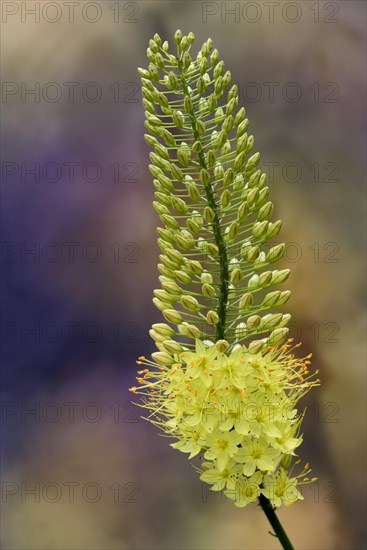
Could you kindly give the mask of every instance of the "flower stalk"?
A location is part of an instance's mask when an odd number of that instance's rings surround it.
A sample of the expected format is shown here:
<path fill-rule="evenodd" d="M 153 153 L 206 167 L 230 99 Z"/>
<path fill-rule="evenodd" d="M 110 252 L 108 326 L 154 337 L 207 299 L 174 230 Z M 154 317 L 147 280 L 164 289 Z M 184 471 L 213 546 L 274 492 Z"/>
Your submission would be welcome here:
<path fill-rule="evenodd" d="M 199 455 L 202 460 L 197 470 L 202 482 L 208 483 L 213 491 L 222 491 L 238 507 L 259 503 L 284 548 L 293 548 L 274 511 L 278 506 L 291 504 L 303 498 L 299 486 L 310 481 L 308 464 L 300 468 L 296 450 L 302 442 L 301 425 L 303 414 L 297 408 L 297 402 L 319 381 L 310 370 L 310 354 L 300 359 L 296 352 L 301 344 L 287 338 L 290 314 L 272 312 L 289 301 L 290 291 L 273 289 L 287 280 L 290 269 L 273 269 L 273 265 L 284 256 L 285 243 L 272 242 L 281 229 L 281 220 L 271 221 L 273 207 L 266 184 L 266 176 L 259 167 L 260 155 L 253 152 L 254 136 L 248 133 L 249 122 L 244 108 L 238 108 L 238 91 L 235 85 L 229 88 L 231 76 L 209 38 L 194 59 L 191 55 L 194 35 L 175 32 L 176 55 L 169 53 L 169 45 L 156 35 L 150 40 L 147 55 L 150 61 L 148 69 L 138 69 L 141 78 L 147 142 L 152 148 L 149 167 L 155 189 L 154 207 L 163 224 L 158 230 L 160 288 L 155 290 L 153 301 L 168 323 L 155 323 L 149 332 L 158 349 L 150 358 L 139 357 L 138 385 L 129 390 L 141 396 L 140 406 L 148 412 L 147 419 L 175 440 L 170 446 L 189 455 L 189 460 Z"/>

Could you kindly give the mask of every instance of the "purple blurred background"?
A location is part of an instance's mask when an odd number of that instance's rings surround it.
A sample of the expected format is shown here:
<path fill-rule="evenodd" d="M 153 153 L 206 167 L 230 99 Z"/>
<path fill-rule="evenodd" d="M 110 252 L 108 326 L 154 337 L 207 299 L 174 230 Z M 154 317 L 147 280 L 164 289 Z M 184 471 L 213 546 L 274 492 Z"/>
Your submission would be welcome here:
<path fill-rule="evenodd" d="M 320 2 L 185 2 L 151 1 L 2 2 L 2 327 L 2 547 L 8 549 L 261 549 L 279 548 L 261 511 L 256 506 L 241 510 L 205 491 L 185 456 L 172 449 L 153 427 L 140 419 L 127 390 L 134 380 L 137 356 L 154 351 L 148 333 L 151 323 L 162 321 L 150 298 L 157 283 L 156 215 L 152 207 L 153 188 L 148 168 L 148 149 L 142 137 L 145 131 L 137 66 L 146 67 L 146 46 L 155 31 L 172 44 L 175 29 L 196 33 L 195 50 L 210 36 L 240 89 L 240 104 L 245 105 L 264 169 L 268 174 L 277 217 L 283 218 L 282 240 L 288 243 L 284 266 L 292 269 L 291 331 L 315 357 L 314 365 L 320 368 L 323 385 L 308 398 L 301 458 L 310 461 L 318 484 L 303 489 L 305 500 L 279 513 L 297 549 L 364 549 L 365 476 L 364 472 L 365 426 L 364 208 L 365 200 L 365 2 L 356 1 Z"/>

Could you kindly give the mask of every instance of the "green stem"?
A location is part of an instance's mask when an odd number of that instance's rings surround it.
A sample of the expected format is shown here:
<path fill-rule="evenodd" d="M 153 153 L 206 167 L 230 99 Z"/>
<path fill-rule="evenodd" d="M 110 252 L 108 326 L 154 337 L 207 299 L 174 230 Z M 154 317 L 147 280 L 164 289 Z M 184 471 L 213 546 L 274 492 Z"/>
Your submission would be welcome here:
<path fill-rule="evenodd" d="M 261 494 L 258 499 L 261 507 L 272 527 L 284 550 L 294 550 L 294 548 L 282 526 L 275 512 L 275 510 L 268 499 L 263 495 Z"/>
<path fill-rule="evenodd" d="M 209 183 L 205 188 L 208 204 L 213 210 L 215 215 L 212 224 L 215 241 L 219 252 L 220 274 L 220 292 L 217 312 L 219 320 L 216 326 L 216 340 L 225 339 L 225 331 L 228 297 L 229 272 L 228 265 L 228 260 L 226 247 L 221 233 L 220 224 L 213 188 Z M 201 142 L 201 138 L 196 128 L 196 118 L 194 112 L 189 113 L 189 115 L 195 140 Z M 180 74 L 182 86 L 185 95 L 189 97 L 189 94 L 182 67 L 180 60 L 178 66 Z M 208 170 L 203 149 L 198 154 L 199 162 L 202 169 Z"/>

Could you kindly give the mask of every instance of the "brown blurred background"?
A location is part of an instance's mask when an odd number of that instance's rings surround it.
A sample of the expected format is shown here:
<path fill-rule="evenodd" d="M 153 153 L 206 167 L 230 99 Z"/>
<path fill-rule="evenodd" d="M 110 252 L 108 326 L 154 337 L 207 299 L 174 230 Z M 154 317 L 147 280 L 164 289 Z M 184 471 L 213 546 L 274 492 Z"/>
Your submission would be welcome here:
<path fill-rule="evenodd" d="M 171 42 L 175 29 L 195 32 L 197 49 L 210 35 L 240 89 L 240 103 L 245 106 L 270 184 L 277 217 L 283 218 L 282 239 L 288 243 L 285 265 L 292 268 L 292 332 L 314 356 L 324 384 L 308 398 L 301 457 L 310 462 L 319 483 L 303 489 L 305 500 L 279 513 L 297 549 L 364 549 L 365 477 L 365 319 L 364 315 L 365 95 L 365 2 L 356 1 L 318 2 L 186 2 L 151 1 L 2 2 L 2 305 L 2 547 L 8 549 L 137 549 L 262 549 L 279 548 L 261 511 L 254 506 L 241 511 L 204 490 L 185 456 L 172 449 L 130 404 L 127 389 L 134 381 L 136 356 L 154 351 L 148 333 L 151 324 L 162 319 L 150 300 L 157 281 L 156 216 L 152 208 L 153 188 L 148 170 L 148 149 L 143 139 L 144 126 L 137 66 L 146 66 L 145 49 L 155 31 Z"/>

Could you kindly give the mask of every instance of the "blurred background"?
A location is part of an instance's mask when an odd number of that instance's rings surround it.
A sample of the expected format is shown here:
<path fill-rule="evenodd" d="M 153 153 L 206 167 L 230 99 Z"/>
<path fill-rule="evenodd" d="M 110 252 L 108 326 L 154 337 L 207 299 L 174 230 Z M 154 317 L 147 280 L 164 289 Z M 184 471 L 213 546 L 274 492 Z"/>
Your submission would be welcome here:
<path fill-rule="evenodd" d="M 283 219 L 282 239 L 288 244 L 284 266 L 292 268 L 291 334 L 303 342 L 305 352 L 312 352 L 324 384 L 308 397 L 301 458 L 310 462 L 319 482 L 303 490 L 305 500 L 278 513 L 297 549 L 364 549 L 365 478 L 364 217 L 365 191 L 365 3 L 360 1 L 312 2 L 107 1 L 2 2 L 2 288 L 2 548 L 7 549 L 120 549 L 270 549 L 279 547 L 261 510 L 254 506 L 241 511 L 203 488 L 185 455 L 173 450 L 151 425 L 140 419 L 127 391 L 134 381 L 137 356 L 154 351 L 147 330 L 162 317 L 150 301 L 157 281 L 156 215 L 152 207 L 153 187 L 148 168 L 148 149 L 142 137 L 145 131 L 137 66 L 146 67 L 146 46 L 156 31 L 171 43 L 176 28 L 196 33 L 195 52 L 210 35 L 240 89 L 240 104 L 245 106 L 268 179 L 277 217 Z"/>

